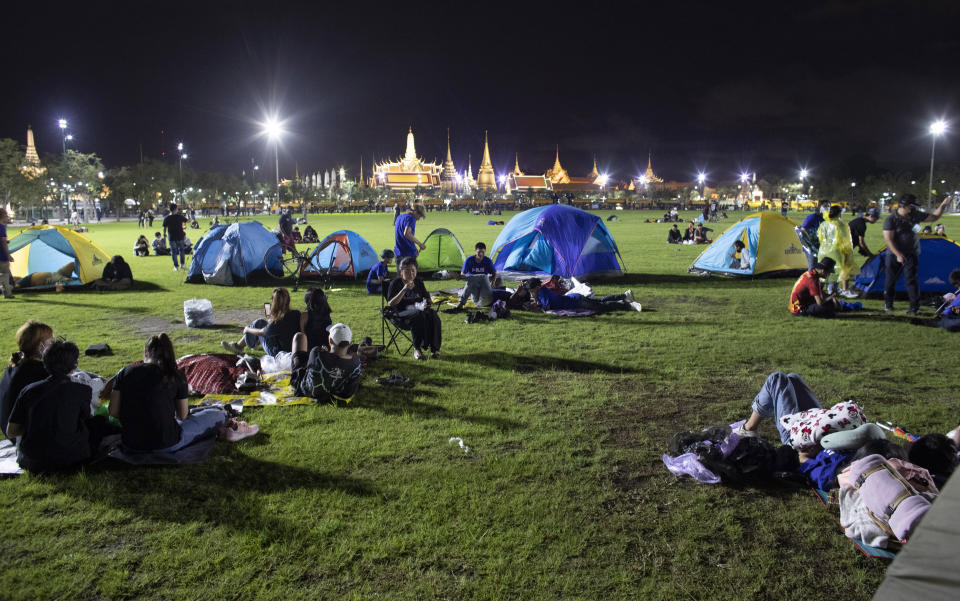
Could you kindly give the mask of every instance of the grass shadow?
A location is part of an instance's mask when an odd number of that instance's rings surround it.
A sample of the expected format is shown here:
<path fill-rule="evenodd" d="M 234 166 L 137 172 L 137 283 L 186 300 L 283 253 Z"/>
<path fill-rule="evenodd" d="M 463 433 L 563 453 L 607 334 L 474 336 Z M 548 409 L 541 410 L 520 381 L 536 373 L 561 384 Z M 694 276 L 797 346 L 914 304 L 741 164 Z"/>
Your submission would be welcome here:
<path fill-rule="evenodd" d="M 651 286 L 663 285 L 670 286 L 695 286 L 699 288 L 716 289 L 735 289 L 765 287 L 780 287 L 799 276 L 800 272 L 796 274 L 790 274 L 753 278 L 742 278 L 718 276 L 703 277 L 695 274 L 656 274 L 628 273 L 614 281 L 605 281 L 601 283 L 612 283 L 621 284 L 626 287 L 646 285 Z"/>
<path fill-rule="evenodd" d="M 72 302 L 57 300 L 51 300 L 40 298 L 31 298 L 30 302 L 35 303 L 57 305 L 61 305 L 71 307 L 81 307 L 99 309 L 107 308 L 101 304 L 96 304 Z M 126 305 L 114 305 L 109 308 L 127 313 L 142 314 L 150 313 L 153 309 L 150 307 L 142 307 Z"/>
<path fill-rule="evenodd" d="M 453 355 L 447 355 L 448 359 L 511 370 L 521 373 L 556 370 L 583 373 L 599 372 L 615 374 L 639 374 L 644 372 L 634 367 L 623 367 L 597 362 L 551 356 L 531 356 L 502 352 L 498 353 L 472 353 Z"/>

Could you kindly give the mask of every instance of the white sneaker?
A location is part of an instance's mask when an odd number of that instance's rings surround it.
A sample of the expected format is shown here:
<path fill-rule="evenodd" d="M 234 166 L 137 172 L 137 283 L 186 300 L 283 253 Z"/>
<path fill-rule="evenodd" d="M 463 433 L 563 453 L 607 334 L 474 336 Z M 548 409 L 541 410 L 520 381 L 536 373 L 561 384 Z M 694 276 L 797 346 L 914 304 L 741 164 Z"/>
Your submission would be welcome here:
<path fill-rule="evenodd" d="M 638 312 L 642 312 L 642 305 L 638 302 L 631 302 L 629 303 L 632 308 Z"/>
<path fill-rule="evenodd" d="M 739 427 L 732 431 L 740 437 L 758 437 L 758 433 L 753 430 L 746 430 L 743 425 Z"/>
<path fill-rule="evenodd" d="M 842 290 L 840 291 L 840 295 L 846 298 L 855 298 L 860 297 L 858 293 L 850 289 L 845 289 L 847 290 Z"/>
<path fill-rule="evenodd" d="M 243 347 L 240 347 L 237 343 L 229 341 L 221 341 L 221 346 L 225 349 L 229 351 L 234 354 L 241 355 L 243 354 Z"/>
<path fill-rule="evenodd" d="M 178 266 L 174 266 L 173 269 L 173 271 L 179 271 L 179 267 Z"/>
<path fill-rule="evenodd" d="M 635 298 L 633 292 L 629 289 L 624 292 L 624 296 L 627 301 L 631 303 L 635 302 Z"/>

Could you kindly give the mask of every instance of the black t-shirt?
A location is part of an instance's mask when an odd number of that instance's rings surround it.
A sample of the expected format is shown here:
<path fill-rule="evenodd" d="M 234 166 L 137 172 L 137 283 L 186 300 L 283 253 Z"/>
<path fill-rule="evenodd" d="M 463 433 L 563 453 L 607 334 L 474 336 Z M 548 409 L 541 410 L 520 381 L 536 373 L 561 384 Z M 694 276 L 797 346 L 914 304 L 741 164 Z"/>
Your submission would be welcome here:
<path fill-rule="evenodd" d="M 86 423 L 90 416 L 90 400 L 92 392 L 89 386 L 73 382 L 67 377 L 58 378 L 48 377 L 23 389 L 11 412 L 9 420 L 24 427 L 18 449 L 18 463 L 25 469 L 32 471 L 50 471 L 74 465 L 90 457 L 89 434 Z"/>
<path fill-rule="evenodd" d="M 6 368 L 0 381 L 0 428 L 5 434 L 9 417 L 15 402 L 23 389 L 29 385 L 47 378 L 48 374 L 41 361 L 34 359 L 25 359 L 20 365 Z"/>
<path fill-rule="evenodd" d="M 176 419 L 176 400 L 188 397 L 188 390 L 186 378 L 180 371 L 172 382 L 164 382 L 160 368 L 156 364 L 144 363 L 125 367 L 117 374 L 114 389 L 121 393 L 121 398 L 119 419 L 122 424 L 122 442 L 132 450 L 147 451 L 167 448 L 180 441 L 181 429 Z"/>
<path fill-rule="evenodd" d="M 860 245 L 860 241 L 865 237 L 867 226 L 867 222 L 863 217 L 859 217 L 850 221 L 848 225 L 850 231 L 852 243 L 854 248 L 858 248 Z"/>
<path fill-rule="evenodd" d="M 269 355 L 275 355 L 281 351 L 290 352 L 294 335 L 300 331 L 300 323 L 301 315 L 299 310 L 289 310 L 281 319 L 276 322 L 272 322 L 263 328 L 267 347 L 265 350 Z"/>
<path fill-rule="evenodd" d="M 301 394 L 324 400 L 334 397 L 346 400 L 351 398 L 357 391 L 362 370 L 362 363 L 356 355 L 350 358 L 343 358 L 335 354 L 316 347 L 311 350 L 302 379 L 298 387 Z"/>
<path fill-rule="evenodd" d="M 668 241 L 677 241 L 677 242 L 682 240 L 682 234 L 679 229 L 675 229 L 671 228 L 668 233 Z"/>
<path fill-rule="evenodd" d="M 168 231 L 169 241 L 182 241 L 185 237 L 185 232 L 183 226 L 188 220 L 180 213 L 172 213 L 164 218 L 163 223 L 163 227 Z"/>
<path fill-rule="evenodd" d="M 885 221 L 883 227 L 884 231 L 892 231 L 893 241 L 896 247 L 901 253 L 908 254 L 919 254 L 919 239 L 913 229 L 915 225 L 925 220 L 929 214 L 919 210 L 915 210 L 906 216 L 902 216 L 895 210 Z"/>
<path fill-rule="evenodd" d="M 287 235 L 292 235 L 293 221 L 292 216 L 284 212 L 279 218 L 278 223 L 279 228 L 282 234 Z"/>
<path fill-rule="evenodd" d="M 420 301 L 430 299 L 430 296 L 426 289 L 422 280 L 418 276 L 415 280 L 414 288 L 406 291 L 404 296 L 401 300 L 395 307 L 398 311 L 402 312 L 410 306 Z M 404 283 L 402 279 L 398 277 L 391 281 L 386 297 L 388 301 L 393 299 L 404 288 Z"/>
<path fill-rule="evenodd" d="M 118 264 L 120 265 L 114 264 L 112 261 L 107 263 L 102 273 L 102 279 L 109 280 L 132 279 L 132 272 L 129 265 L 125 262 Z"/>
<path fill-rule="evenodd" d="M 327 328 L 333 324 L 329 313 L 321 313 L 314 311 L 308 313 L 307 322 L 304 329 L 304 334 L 307 336 L 308 350 L 318 346 L 326 346 L 330 337 Z"/>

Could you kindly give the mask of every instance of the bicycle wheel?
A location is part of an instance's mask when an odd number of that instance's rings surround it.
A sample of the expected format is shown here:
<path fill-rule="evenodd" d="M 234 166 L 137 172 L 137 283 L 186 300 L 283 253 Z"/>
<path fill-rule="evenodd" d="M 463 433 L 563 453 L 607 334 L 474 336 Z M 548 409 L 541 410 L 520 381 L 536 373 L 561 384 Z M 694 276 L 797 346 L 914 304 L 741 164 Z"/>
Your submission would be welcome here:
<path fill-rule="evenodd" d="M 294 277 L 298 274 L 300 268 L 302 257 L 298 252 L 287 249 L 280 242 L 268 248 L 264 256 L 264 267 L 268 274 L 278 279 L 286 279 Z"/>

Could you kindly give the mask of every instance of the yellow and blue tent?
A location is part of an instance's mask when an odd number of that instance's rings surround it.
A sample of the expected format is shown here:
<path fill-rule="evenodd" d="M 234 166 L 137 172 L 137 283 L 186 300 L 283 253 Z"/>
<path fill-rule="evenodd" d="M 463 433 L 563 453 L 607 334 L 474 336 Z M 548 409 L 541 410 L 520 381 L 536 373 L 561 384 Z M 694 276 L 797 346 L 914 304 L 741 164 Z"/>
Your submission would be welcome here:
<path fill-rule="evenodd" d="M 710 246 L 698 257 L 690 268 L 690 272 L 711 273 L 739 276 L 756 276 L 807 270 L 807 263 L 794 229 L 799 224 L 775 212 L 761 212 L 749 216 L 735 223 L 714 240 Z M 749 253 L 750 267 L 746 269 L 739 269 L 740 261 L 733 261 L 734 243 L 737 239 L 745 244 L 744 252 Z"/>
<path fill-rule="evenodd" d="M 87 238 L 68 228 L 51 225 L 40 225 L 25 229 L 9 240 L 8 245 L 13 261 L 10 265 L 12 275 L 16 278 L 38 273 L 59 273 L 69 279 L 60 283 L 66 286 L 78 286 L 90 283 L 101 276 L 104 266 L 109 260 L 108 254 Z M 54 283 L 28 287 L 38 289 L 54 287 Z M 74 267 L 67 273 L 70 263 Z"/>

